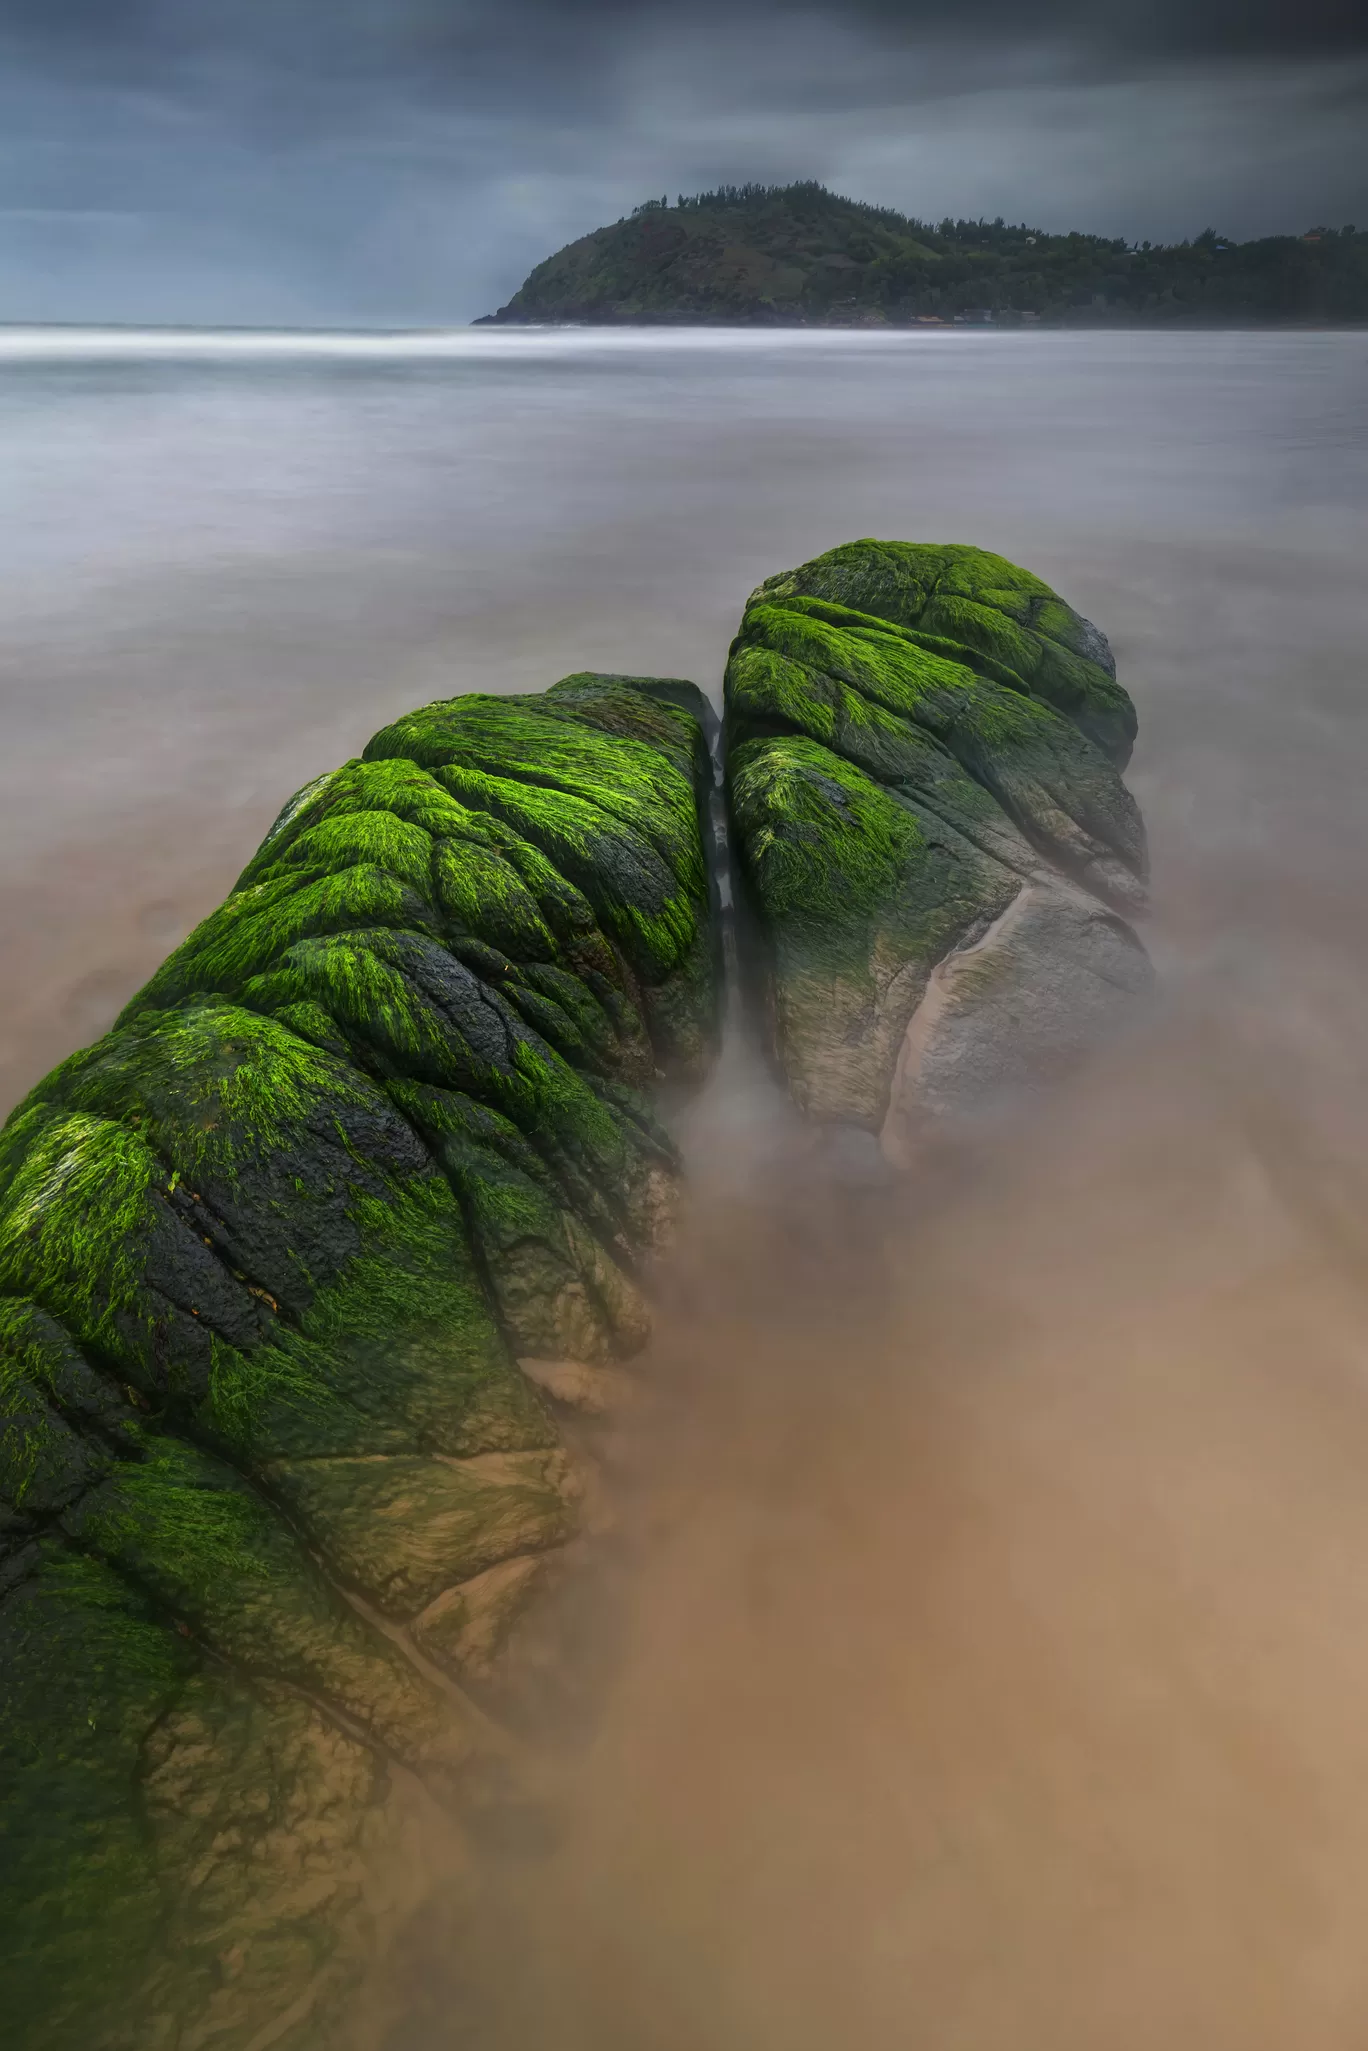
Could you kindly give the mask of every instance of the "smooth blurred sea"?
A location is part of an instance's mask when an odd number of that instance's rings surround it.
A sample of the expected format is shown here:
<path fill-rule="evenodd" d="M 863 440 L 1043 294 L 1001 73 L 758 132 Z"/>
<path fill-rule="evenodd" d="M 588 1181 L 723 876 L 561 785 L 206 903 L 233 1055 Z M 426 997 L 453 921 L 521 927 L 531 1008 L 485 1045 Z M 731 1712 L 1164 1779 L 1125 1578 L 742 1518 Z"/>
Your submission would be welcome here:
<path fill-rule="evenodd" d="M 1174 920 L 1216 938 L 1251 889 L 1266 896 L 1364 855 L 1368 337 L 1361 333 L 1057 334 L 474 331 L 396 336 L 0 329 L 0 965 L 0 1100 L 8 1104 L 58 1057 L 103 1027 L 177 937 L 218 901 L 289 789 L 348 754 L 405 705 L 463 690 L 534 690 L 584 666 L 689 674 L 714 693 L 745 594 L 765 575 L 858 534 L 969 540 L 1029 564 L 1109 632 L 1142 720 L 1135 775 Z"/>

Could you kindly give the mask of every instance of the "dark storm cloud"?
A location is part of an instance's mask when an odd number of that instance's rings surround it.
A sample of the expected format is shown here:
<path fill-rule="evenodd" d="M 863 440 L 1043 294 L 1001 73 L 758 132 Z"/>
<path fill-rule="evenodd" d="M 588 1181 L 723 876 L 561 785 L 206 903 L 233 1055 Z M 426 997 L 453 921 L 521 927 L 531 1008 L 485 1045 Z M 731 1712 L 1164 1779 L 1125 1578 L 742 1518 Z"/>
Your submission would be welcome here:
<path fill-rule="evenodd" d="M 540 255 L 651 194 L 734 180 L 808 177 L 924 215 L 981 212 L 1160 239 L 1194 232 L 1211 221 L 1240 236 L 1368 215 L 1361 137 L 1368 77 L 1368 21 L 1343 0 L 1137 0 L 1102 6 L 1062 0 L 708 0 L 234 0 L 0 0 L 0 317 L 402 320 L 463 319 L 500 301 Z"/>
<path fill-rule="evenodd" d="M 205 47 L 307 52 L 326 67 L 372 58 L 404 65 L 457 68 L 498 54 L 545 65 L 600 39 L 631 34 L 646 17 L 678 18 L 678 9 L 642 0 L 241 0 L 233 8 L 208 0 L 2 0 L 0 31 L 86 66 L 100 53 L 118 65 Z M 1357 0 L 1141 0 L 1098 5 L 1095 0 L 960 0 L 951 10 L 938 0 L 765 0 L 700 0 L 687 11 L 691 22 L 808 14 L 864 25 L 884 36 L 962 40 L 985 33 L 1025 42 L 1053 39 L 1091 50 L 1152 55 L 1301 56 L 1368 49 L 1368 15 Z"/>
<path fill-rule="evenodd" d="M 1033 5 L 1013 5 L 1010 0 L 962 0 L 951 12 L 930 0 L 857 0 L 852 11 L 889 32 L 930 31 L 953 22 L 954 33 L 985 31 L 1033 39 L 1048 35 L 1092 50 L 1182 56 L 1201 54 L 1276 56 L 1319 54 L 1368 48 L 1368 20 L 1355 0 L 1241 0 L 1132 0 L 1129 5 L 1091 5 L 1088 0 L 1039 0 Z"/>

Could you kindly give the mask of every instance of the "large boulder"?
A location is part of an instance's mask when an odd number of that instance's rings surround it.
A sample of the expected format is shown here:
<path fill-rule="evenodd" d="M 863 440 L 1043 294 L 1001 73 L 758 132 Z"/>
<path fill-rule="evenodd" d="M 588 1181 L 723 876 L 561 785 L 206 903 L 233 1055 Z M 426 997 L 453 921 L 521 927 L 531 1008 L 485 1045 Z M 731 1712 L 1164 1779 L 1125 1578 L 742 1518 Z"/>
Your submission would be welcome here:
<path fill-rule="evenodd" d="M 1121 777 L 1137 727 L 1103 635 L 1031 574 L 974 547 L 862 541 L 842 546 L 760 586 L 748 603 L 726 672 L 727 777 L 732 834 L 759 946 L 773 1047 L 798 1104 L 816 1116 L 858 1124 L 878 1134 L 888 1157 L 904 1163 L 937 1119 L 982 1113 L 1037 1087 L 1115 1026 L 1152 979 L 1148 959 L 1128 920 L 1144 906 L 1147 859 L 1142 818 Z"/>
<path fill-rule="evenodd" d="M 0 1922 L 0 2010 L 22 2051 L 173 2051 L 321 2042 L 367 1951 L 401 1783 L 463 1815 L 494 1799 L 512 1753 L 499 1716 L 520 1620 L 575 1536 L 582 1485 L 553 1398 L 574 1399 L 647 1335 L 639 1269 L 669 1231 L 678 1162 L 647 1101 L 660 1075 L 698 1078 L 710 1058 L 717 1023 L 716 931 L 705 842 L 711 774 L 698 692 L 667 682 L 580 675 L 534 698 L 462 697 L 412 713 L 288 804 L 225 904 L 181 945 L 102 1041 L 64 1062 L 12 1115 L 0 1136 Z"/>

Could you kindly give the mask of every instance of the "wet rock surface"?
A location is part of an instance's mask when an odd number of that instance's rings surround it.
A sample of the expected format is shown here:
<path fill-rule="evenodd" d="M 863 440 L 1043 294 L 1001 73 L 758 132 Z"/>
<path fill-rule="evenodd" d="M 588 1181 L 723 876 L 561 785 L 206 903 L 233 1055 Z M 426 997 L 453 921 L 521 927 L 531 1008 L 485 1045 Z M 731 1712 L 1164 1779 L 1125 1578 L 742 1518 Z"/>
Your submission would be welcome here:
<path fill-rule="evenodd" d="M 755 936 L 773 1051 L 798 1103 L 810 1113 L 876 1131 L 891 1159 L 907 1164 L 925 1130 L 946 1115 L 977 1116 L 1038 1087 L 1117 1026 L 1151 984 L 1150 963 L 1128 920 L 1144 908 L 1148 860 L 1142 819 L 1121 778 L 1137 726 L 1103 635 L 1032 574 L 974 547 L 861 541 L 837 548 L 751 594 L 726 675 L 728 791 L 732 833 Z"/>
<path fill-rule="evenodd" d="M 381 1920 L 405 1788 L 464 1817 L 495 1797 L 514 1747 L 490 1708 L 521 1617 L 557 1575 L 581 1525 L 585 1479 L 556 1418 L 648 1335 L 641 1265 L 668 1238 L 679 1163 L 647 1100 L 660 1077 L 698 1080 L 714 1051 L 718 1002 L 716 925 L 705 841 L 712 778 L 701 695 L 683 683 L 584 675 L 526 699 L 471 696 L 431 705 L 379 733 L 359 759 L 296 794 L 225 903 L 179 947 L 104 1039 L 60 1065 L 13 1114 L 0 1137 L 0 1898 L 6 1935 L 0 2001 L 24 2051 L 142 2051 L 323 2042 Z"/>
<path fill-rule="evenodd" d="M 670 1237 L 680 1161 L 651 1104 L 661 1083 L 697 1084 L 717 1051 L 723 915 L 711 844 L 713 713 L 692 684 L 583 674 L 533 698 L 471 695 L 422 707 L 291 799 L 225 903 L 175 951 L 104 1038 L 55 1069 L 0 1132 L 0 1905 L 6 1918 L 0 1996 L 25 2051 L 309 2051 L 330 2041 L 379 1939 L 416 1907 L 414 1813 L 454 1818 L 456 1839 L 511 1827 L 527 1783 L 525 1742 L 577 1709 L 569 1645 L 602 1503 L 585 1439 L 625 1399 L 625 1363 L 650 1336 L 643 1268 Z M 1144 827 L 1121 778 L 1136 726 L 1103 637 L 1030 574 L 972 548 L 856 542 L 763 585 L 749 602 L 725 677 L 728 821 L 741 886 L 740 967 L 761 985 L 775 1055 L 801 1109 L 877 1135 L 889 1160 L 910 1165 L 927 1129 L 1037 1088 L 1117 1025 L 1150 983 L 1149 963 L 1127 920 L 1145 901 Z"/>

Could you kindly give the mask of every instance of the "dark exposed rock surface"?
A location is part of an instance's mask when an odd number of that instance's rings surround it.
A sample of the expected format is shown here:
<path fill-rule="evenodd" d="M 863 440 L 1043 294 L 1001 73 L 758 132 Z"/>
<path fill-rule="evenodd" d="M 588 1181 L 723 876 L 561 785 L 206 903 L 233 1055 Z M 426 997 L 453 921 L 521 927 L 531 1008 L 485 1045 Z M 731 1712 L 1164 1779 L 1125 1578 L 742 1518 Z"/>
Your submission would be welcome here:
<path fill-rule="evenodd" d="M 813 1114 L 867 1126 L 895 1161 L 908 1160 L 929 1120 L 984 1110 L 1059 1070 L 1113 1027 L 1150 983 L 1149 962 L 1127 919 L 1144 905 L 1147 859 L 1142 819 L 1122 780 L 1136 721 L 1102 635 L 1031 574 L 976 548 L 864 541 L 849 544 L 762 585 L 750 598 L 726 673 L 728 788 L 737 857 L 759 931 L 774 1049 L 798 1103 Z"/>
<path fill-rule="evenodd" d="M 368 1945 L 402 1771 L 460 1814 L 494 1786 L 510 1747 L 498 1721 L 508 1646 L 578 1528 L 581 1478 L 555 1417 L 648 1330 L 637 1271 L 668 1231 L 678 1165 L 644 1095 L 662 1073 L 698 1078 L 713 1050 L 718 991 L 705 838 L 710 773 L 699 693 L 685 685 L 582 675 L 536 698 L 463 697 L 414 712 L 291 800 L 226 903 L 180 946 L 104 1039 L 53 1071 L 0 1133 L 0 1912 L 0 2014 L 21 2051 L 173 2051 L 321 2042 Z"/>

